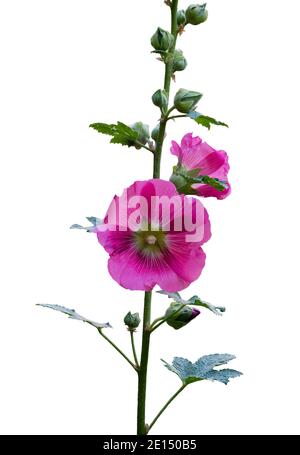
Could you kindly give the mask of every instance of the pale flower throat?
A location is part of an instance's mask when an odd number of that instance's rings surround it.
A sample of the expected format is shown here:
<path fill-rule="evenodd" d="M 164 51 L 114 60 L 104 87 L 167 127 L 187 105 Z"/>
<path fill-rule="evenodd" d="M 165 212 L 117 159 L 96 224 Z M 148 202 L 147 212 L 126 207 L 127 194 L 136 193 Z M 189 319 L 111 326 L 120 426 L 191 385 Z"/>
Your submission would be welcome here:
<path fill-rule="evenodd" d="M 144 255 L 155 256 L 159 256 L 165 248 L 166 246 L 165 236 L 165 232 L 159 231 L 145 231 L 141 230 L 134 234 L 134 242 L 138 250 Z"/>

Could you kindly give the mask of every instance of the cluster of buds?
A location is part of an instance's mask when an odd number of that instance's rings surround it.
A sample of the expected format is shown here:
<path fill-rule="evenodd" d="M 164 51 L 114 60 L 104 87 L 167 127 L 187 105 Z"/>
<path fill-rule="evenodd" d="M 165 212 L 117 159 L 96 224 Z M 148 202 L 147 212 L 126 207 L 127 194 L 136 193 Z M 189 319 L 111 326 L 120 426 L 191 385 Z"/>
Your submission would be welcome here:
<path fill-rule="evenodd" d="M 208 17 L 208 12 L 206 8 L 206 3 L 201 5 L 197 4 L 193 4 L 189 6 L 186 10 L 179 10 L 177 14 L 177 23 L 179 28 L 179 32 L 180 34 L 184 31 L 184 27 L 188 24 L 194 25 L 198 25 L 206 21 Z"/>
<path fill-rule="evenodd" d="M 175 303 L 175 302 L 170 305 L 165 314 L 167 324 L 176 330 L 177 330 L 185 326 L 200 314 L 199 310 L 186 305 L 182 307 L 182 303 Z"/>

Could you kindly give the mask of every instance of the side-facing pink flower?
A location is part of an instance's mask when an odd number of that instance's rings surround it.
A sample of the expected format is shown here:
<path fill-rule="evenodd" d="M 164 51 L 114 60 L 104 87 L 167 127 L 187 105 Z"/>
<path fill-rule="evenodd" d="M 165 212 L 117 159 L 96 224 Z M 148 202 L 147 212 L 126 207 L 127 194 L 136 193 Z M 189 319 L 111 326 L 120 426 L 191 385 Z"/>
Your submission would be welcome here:
<path fill-rule="evenodd" d="M 126 289 L 149 291 L 157 285 L 162 289 L 172 293 L 183 289 L 198 278 L 205 264 L 205 254 L 201 247 L 211 236 L 209 219 L 207 212 L 199 200 L 178 194 L 174 185 L 170 182 L 159 179 L 144 181 L 137 181 L 122 193 L 121 197 L 115 196 L 108 210 L 103 225 L 97 227 L 97 236 L 100 243 L 110 255 L 108 266 L 111 277 Z"/>
<path fill-rule="evenodd" d="M 187 133 L 183 138 L 180 145 L 172 141 L 171 153 L 178 157 L 178 164 L 172 177 L 172 181 L 185 182 L 179 177 L 186 174 L 195 178 L 205 176 L 216 179 L 216 183 L 220 182 L 223 186 L 220 190 L 208 184 L 202 183 L 195 183 L 189 186 L 193 191 L 187 194 L 198 194 L 199 196 L 208 197 L 212 196 L 220 199 L 224 199 L 230 194 L 231 190 L 230 186 L 228 182 L 227 175 L 229 170 L 228 157 L 225 151 L 217 151 L 206 143 L 199 137 L 193 137 L 191 133 Z M 180 193 L 180 183 L 178 189 Z"/>

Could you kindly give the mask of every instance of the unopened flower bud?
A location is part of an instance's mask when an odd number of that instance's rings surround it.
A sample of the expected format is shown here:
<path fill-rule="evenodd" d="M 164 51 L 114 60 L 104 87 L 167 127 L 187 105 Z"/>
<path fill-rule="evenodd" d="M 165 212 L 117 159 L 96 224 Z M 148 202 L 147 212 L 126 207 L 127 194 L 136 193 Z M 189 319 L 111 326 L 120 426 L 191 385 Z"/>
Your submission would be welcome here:
<path fill-rule="evenodd" d="M 140 313 L 136 313 L 132 314 L 131 312 L 127 312 L 129 313 L 125 316 L 124 321 L 125 325 L 127 326 L 129 330 L 135 330 L 139 325 L 141 321 L 139 314 Z"/>
<path fill-rule="evenodd" d="M 141 144 L 145 145 L 148 141 L 150 139 L 150 135 L 149 126 L 141 122 L 137 122 L 129 126 L 138 133 L 138 137 L 137 139 Z M 136 146 L 137 149 L 141 148 L 138 146 Z"/>
<path fill-rule="evenodd" d="M 199 310 L 193 307 L 185 305 L 181 310 L 182 304 L 178 303 L 172 303 L 166 312 L 165 317 L 168 317 L 167 324 L 177 330 L 185 326 L 200 314 Z"/>
<path fill-rule="evenodd" d="M 152 98 L 153 104 L 159 107 L 163 112 L 167 110 L 168 104 L 168 97 L 166 91 L 164 90 L 159 89 L 153 94 Z"/>
<path fill-rule="evenodd" d="M 160 124 L 159 124 L 152 130 L 151 137 L 155 142 L 157 142 L 160 128 Z"/>
<path fill-rule="evenodd" d="M 174 36 L 170 33 L 160 28 L 158 28 L 154 35 L 153 35 L 151 39 L 151 43 L 154 49 L 158 51 L 168 51 L 172 46 L 174 42 Z"/>
<path fill-rule="evenodd" d="M 194 25 L 197 25 L 206 21 L 208 17 L 208 12 L 206 9 L 206 3 L 201 5 L 197 4 L 193 4 L 188 7 L 186 11 L 186 19 L 187 23 Z"/>
<path fill-rule="evenodd" d="M 186 15 L 184 10 L 179 10 L 177 13 L 177 22 L 178 26 L 184 26 L 186 23 Z"/>
<path fill-rule="evenodd" d="M 187 113 L 196 109 L 197 104 L 202 97 L 202 94 L 198 92 L 186 90 L 187 89 L 180 89 L 175 96 L 174 100 L 174 104 L 176 108 L 179 112 L 186 113 Z"/>
<path fill-rule="evenodd" d="M 187 66 L 187 61 L 183 54 L 184 53 L 180 50 L 175 50 L 174 55 L 173 66 L 173 70 L 174 74 L 176 71 L 184 71 Z"/>
<path fill-rule="evenodd" d="M 177 174 L 175 170 L 170 178 L 170 181 L 175 185 L 178 190 L 179 193 L 182 194 L 191 194 L 190 190 L 191 188 L 191 184 L 190 186 L 186 178 L 182 175 Z"/>
<path fill-rule="evenodd" d="M 158 140 L 159 133 L 160 129 L 160 124 L 157 124 L 155 128 L 154 128 L 151 133 L 151 137 L 156 143 Z M 166 136 L 166 132 L 164 135 L 164 139 Z"/>

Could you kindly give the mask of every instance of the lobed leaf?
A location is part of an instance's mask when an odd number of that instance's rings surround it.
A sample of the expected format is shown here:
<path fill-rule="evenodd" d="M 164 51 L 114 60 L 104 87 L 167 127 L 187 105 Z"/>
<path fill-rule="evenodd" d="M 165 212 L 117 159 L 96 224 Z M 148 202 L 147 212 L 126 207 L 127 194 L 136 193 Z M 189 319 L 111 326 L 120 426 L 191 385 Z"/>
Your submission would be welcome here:
<path fill-rule="evenodd" d="M 74 309 L 70 309 L 63 306 L 47 304 L 37 304 L 37 306 L 39 306 L 47 308 L 67 314 L 69 318 L 82 321 L 87 323 L 99 329 L 107 328 L 111 328 L 111 325 L 108 323 L 99 323 L 86 318 L 78 314 Z"/>
<path fill-rule="evenodd" d="M 226 364 L 231 360 L 235 359 L 235 356 L 228 354 L 214 354 L 212 355 L 203 356 L 194 363 L 191 362 L 187 359 L 179 357 L 174 357 L 172 364 L 167 363 L 166 361 L 162 360 L 166 368 L 177 375 L 185 385 L 198 381 L 207 380 L 217 381 L 227 385 L 230 379 L 238 377 L 243 374 L 237 370 L 227 369 L 216 370 L 213 368 Z"/>
<path fill-rule="evenodd" d="M 218 121 L 212 117 L 208 116 L 206 116 L 195 111 L 192 111 L 187 114 L 191 119 L 197 121 L 195 122 L 205 127 L 210 130 L 211 126 L 212 125 L 228 127 L 229 126 L 225 123 L 220 121 Z"/>
<path fill-rule="evenodd" d="M 138 132 L 133 129 L 127 125 L 121 122 L 117 122 L 117 124 L 113 124 L 97 123 L 91 124 L 90 127 L 94 129 L 100 133 L 112 136 L 111 143 L 121 144 L 129 147 L 134 146 L 138 138 Z"/>
<path fill-rule="evenodd" d="M 70 229 L 74 229 L 85 230 L 89 233 L 95 233 L 97 229 L 97 226 L 103 224 L 103 220 L 95 217 L 86 217 L 86 218 L 91 224 L 91 226 L 84 227 L 84 226 L 77 224 L 72 224 L 74 225 L 70 226 Z"/>
<path fill-rule="evenodd" d="M 180 295 L 178 292 L 172 293 L 167 292 L 162 290 L 156 292 L 167 296 L 171 299 L 178 303 L 186 305 L 197 306 L 201 306 L 211 311 L 215 314 L 218 315 L 222 315 L 226 310 L 226 308 L 222 306 L 215 306 L 205 301 L 204 301 L 197 296 L 193 296 L 188 300 L 184 300 Z"/>

